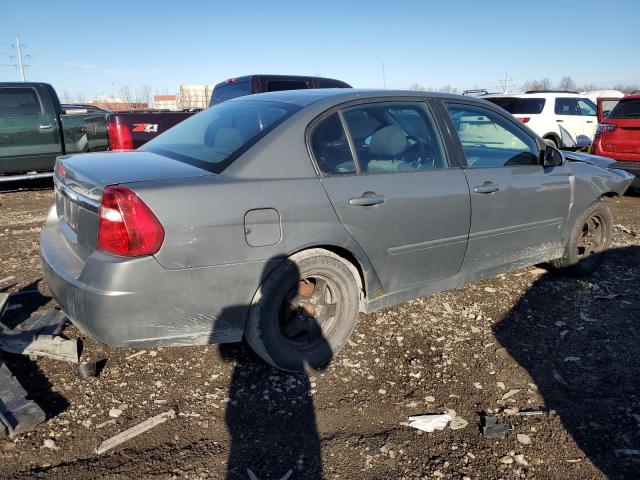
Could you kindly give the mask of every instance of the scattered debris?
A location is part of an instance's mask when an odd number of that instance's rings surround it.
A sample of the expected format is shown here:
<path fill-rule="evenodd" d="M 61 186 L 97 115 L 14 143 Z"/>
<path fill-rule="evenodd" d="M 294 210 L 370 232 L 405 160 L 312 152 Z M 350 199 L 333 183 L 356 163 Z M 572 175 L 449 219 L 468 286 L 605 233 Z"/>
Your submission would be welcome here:
<path fill-rule="evenodd" d="M 513 457 L 506 455 L 500 459 L 500 462 L 504 464 L 512 464 L 514 461 Z"/>
<path fill-rule="evenodd" d="M 77 363 L 79 358 L 78 351 L 78 341 L 65 339 L 58 335 L 64 327 L 68 320 L 63 311 L 52 309 L 43 315 L 34 314 L 11 330 L 0 322 L 0 349 L 9 353 L 50 357 L 55 359 Z"/>
<path fill-rule="evenodd" d="M 254 473 L 251 469 L 247 468 L 247 473 L 249 477 L 250 480 L 260 480 Z M 279 480 L 288 480 L 291 476 L 293 474 L 293 470 L 289 469 Z"/>
<path fill-rule="evenodd" d="M 591 318 L 584 313 L 582 312 L 580 312 L 579 316 L 581 320 L 582 320 L 586 322 L 591 322 L 593 323 L 598 321 L 592 318 Z"/>
<path fill-rule="evenodd" d="M 451 421 L 449 425 L 449 426 L 452 430 L 456 430 L 463 429 L 468 425 L 468 421 L 467 421 L 461 417 L 457 416 L 455 416 Z"/>
<path fill-rule="evenodd" d="M 525 434 L 517 434 L 517 441 L 522 444 L 527 445 L 531 444 L 531 440 L 529 435 Z"/>
<path fill-rule="evenodd" d="M 503 438 L 506 433 L 507 428 L 506 425 L 497 423 L 497 417 L 490 415 L 483 415 L 481 419 L 482 428 L 482 432 L 485 438 Z"/>
<path fill-rule="evenodd" d="M 494 288 L 490 287 L 486 287 L 485 286 L 484 291 L 490 293 L 495 293 L 497 290 Z"/>
<path fill-rule="evenodd" d="M 86 362 L 78 365 L 76 371 L 79 378 L 84 379 L 98 376 L 97 375 L 96 362 Z"/>
<path fill-rule="evenodd" d="M 47 438 L 49 439 L 45 439 L 43 445 L 44 447 L 53 450 L 58 450 L 61 448 L 59 447 L 58 447 L 53 439 Z"/>
<path fill-rule="evenodd" d="M 526 411 L 521 411 L 516 414 L 516 415 L 523 416 L 527 416 L 542 415 L 546 412 L 543 410 L 524 410 Z"/>
<path fill-rule="evenodd" d="M 481 390 L 483 389 L 482 385 L 478 382 L 474 382 L 473 384 L 476 389 Z"/>
<path fill-rule="evenodd" d="M 453 312 L 453 310 L 450 305 L 446 302 L 444 302 L 443 305 L 443 307 L 447 313 L 452 314 Z"/>
<path fill-rule="evenodd" d="M 100 454 L 104 453 L 133 438 L 167 421 L 167 420 L 175 418 L 176 414 L 174 410 L 172 409 L 155 416 L 154 416 L 131 428 L 122 432 L 111 438 L 103 442 L 96 448 L 95 453 Z"/>
<path fill-rule="evenodd" d="M 127 360 L 130 360 L 137 357 L 142 355 L 146 353 L 146 350 L 141 350 L 139 351 L 134 353 L 124 358 Z"/>
<path fill-rule="evenodd" d="M 510 389 L 510 390 L 501 396 L 502 400 L 505 400 L 515 395 L 521 391 L 521 389 Z"/>
<path fill-rule="evenodd" d="M 111 425 L 116 423 L 117 422 L 113 419 L 111 419 L 96 425 L 96 429 L 100 429 L 106 426 Z"/>
<path fill-rule="evenodd" d="M 627 456 L 640 456 L 640 449 L 631 449 L 628 448 L 624 449 L 618 449 L 614 450 L 615 455 L 618 456 L 622 455 Z"/>
<path fill-rule="evenodd" d="M 598 295 L 594 296 L 595 299 L 599 299 L 610 300 L 625 296 L 624 294 L 616 293 L 609 293 L 611 294 L 602 295 Z"/>
<path fill-rule="evenodd" d="M 515 459 L 517 463 L 524 466 L 528 466 L 529 465 L 527 461 L 525 459 L 523 454 L 517 454 L 519 455 L 515 455 L 514 459 Z"/>
<path fill-rule="evenodd" d="M 623 232 L 635 237 L 636 236 L 640 235 L 639 234 L 633 230 L 632 230 L 625 226 L 620 224 L 617 224 L 613 226 L 615 229 Z"/>
<path fill-rule="evenodd" d="M 427 414 L 426 415 L 410 416 L 408 426 L 427 432 L 432 432 L 435 430 L 443 430 L 453 418 L 450 414 Z"/>
<path fill-rule="evenodd" d="M 113 408 L 109 410 L 108 415 L 113 418 L 117 418 L 121 416 L 123 412 L 121 409 L 117 408 Z"/>
<path fill-rule="evenodd" d="M 7 435 L 11 437 L 29 430 L 44 421 L 46 418 L 45 412 L 32 400 L 27 399 L 28 394 L 6 365 L 0 358 L 0 438 Z"/>

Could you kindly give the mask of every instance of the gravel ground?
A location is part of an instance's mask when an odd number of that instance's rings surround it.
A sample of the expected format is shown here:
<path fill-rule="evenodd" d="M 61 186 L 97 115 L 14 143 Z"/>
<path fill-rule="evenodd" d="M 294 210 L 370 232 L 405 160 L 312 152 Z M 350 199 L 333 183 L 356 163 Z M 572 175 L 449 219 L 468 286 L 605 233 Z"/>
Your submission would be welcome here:
<path fill-rule="evenodd" d="M 99 379 L 79 380 L 72 365 L 51 360 L 6 356 L 10 368 L 46 413 L 48 420 L 30 432 L 11 440 L 0 440 L 0 478 L 250 478 L 249 468 L 259 480 L 283 478 L 292 469 L 292 479 L 411 479 L 432 478 L 473 479 L 548 478 L 561 479 L 640 478 L 640 328 L 638 324 L 640 299 L 640 197 L 629 196 L 608 200 L 616 225 L 612 251 L 597 275 L 581 280 L 555 277 L 534 266 L 360 317 L 351 341 L 326 369 L 302 374 L 285 374 L 264 365 L 241 345 L 148 349 L 134 358 L 135 349 L 111 349 L 84 338 L 83 360 L 108 359 Z M 40 276 L 37 237 L 53 192 L 45 181 L 27 190 L 0 191 L 0 291 L 15 292 L 5 322 L 13 323 L 35 311 L 54 307 Z M 103 440 L 171 408 L 177 417 L 99 457 L 94 450 Z M 424 433 L 403 424 L 410 415 L 455 411 L 460 428 Z M 481 413 L 494 413 L 508 430 L 502 439 L 485 439 L 480 430 Z M 63 333 L 72 339 L 81 335 L 72 325 Z M 541 415 L 519 415 L 526 410 L 543 410 Z"/>

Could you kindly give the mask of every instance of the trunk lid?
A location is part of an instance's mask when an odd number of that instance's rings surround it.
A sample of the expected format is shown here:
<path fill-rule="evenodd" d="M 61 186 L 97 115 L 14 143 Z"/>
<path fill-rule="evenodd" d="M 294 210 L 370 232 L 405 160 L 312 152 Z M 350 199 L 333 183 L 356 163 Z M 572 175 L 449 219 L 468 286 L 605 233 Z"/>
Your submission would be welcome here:
<path fill-rule="evenodd" d="M 602 132 L 601 146 L 604 151 L 612 153 L 629 153 L 640 154 L 640 118 L 629 118 L 625 119 L 619 118 L 606 118 L 603 123 L 616 125 L 616 129 L 612 132 Z"/>
<path fill-rule="evenodd" d="M 150 152 L 133 151 L 129 152 L 107 152 L 58 157 L 54 171 L 55 199 L 60 228 L 69 246 L 83 260 L 96 249 L 98 225 L 98 212 L 104 187 L 110 185 L 152 180 L 162 180 L 210 175 L 215 175 L 206 170 Z"/>

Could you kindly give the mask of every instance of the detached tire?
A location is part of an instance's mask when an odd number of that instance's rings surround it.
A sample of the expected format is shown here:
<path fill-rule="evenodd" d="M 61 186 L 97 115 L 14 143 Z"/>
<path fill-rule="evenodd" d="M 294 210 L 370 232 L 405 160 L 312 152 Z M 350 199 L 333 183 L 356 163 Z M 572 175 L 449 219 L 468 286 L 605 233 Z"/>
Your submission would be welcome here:
<path fill-rule="evenodd" d="M 572 230 L 563 257 L 550 262 L 552 266 L 558 273 L 576 276 L 584 276 L 592 274 L 602 263 L 612 237 L 612 216 L 607 206 L 600 201 L 591 205 L 578 220 Z"/>
<path fill-rule="evenodd" d="M 301 371 L 308 367 L 317 368 L 325 366 L 346 343 L 356 323 L 359 310 L 359 290 L 352 266 L 339 256 L 323 249 L 311 249 L 292 256 L 273 270 L 263 282 L 252 303 L 245 331 L 245 337 L 250 346 L 263 360 L 277 368 L 290 371 Z"/>

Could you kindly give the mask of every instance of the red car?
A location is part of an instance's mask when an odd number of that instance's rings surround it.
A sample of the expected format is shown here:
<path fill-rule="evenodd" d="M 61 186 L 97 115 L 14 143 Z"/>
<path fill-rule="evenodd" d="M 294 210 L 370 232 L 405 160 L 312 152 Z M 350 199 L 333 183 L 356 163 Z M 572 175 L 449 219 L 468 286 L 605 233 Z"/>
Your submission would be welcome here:
<path fill-rule="evenodd" d="M 619 168 L 640 177 L 640 94 L 634 93 L 623 98 L 609 111 L 608 115 L 602 117 L 596 131 L 592 146 L 592 152 L 596 155 L 605 156 L 618 161 L 610 167 Z M 603 99 L 599 99 L 598 106 L 599 118 L 602 110 Z M 636 188 L 640 187 L 640 178 L 636 178 L 633 185 Z"/>

